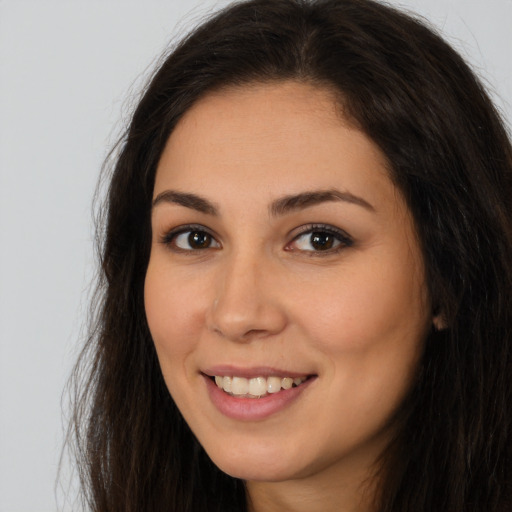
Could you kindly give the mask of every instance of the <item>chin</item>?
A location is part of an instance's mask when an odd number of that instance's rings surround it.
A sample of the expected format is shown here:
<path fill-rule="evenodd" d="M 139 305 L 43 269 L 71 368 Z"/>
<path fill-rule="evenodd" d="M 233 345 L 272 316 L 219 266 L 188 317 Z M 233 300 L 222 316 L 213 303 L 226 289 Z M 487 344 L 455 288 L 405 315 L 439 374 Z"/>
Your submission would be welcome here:
<path fill-rule="evenodd" d="M 297 475 L 293 472 L 284 468 L 273 468 L 269 467 L 268 463 L 252 464 L 247 460 L 242 464 L 233 464 L 229 463 L 220 465 L 215 463 L 220 470 L 232 477 L 247 481 L 274 482 L 281 482 L 297 478 Z"/>
<path fill-rule="evenodd" d="M 259 481 L 278 482 L 292 479 L 298 477 L 297 465 L 293 463 L 290 457 L 266 451 L 257 453 L 246 450 L 240 452 L 224 451 L 220 453 L 216 452 L 209 455 L 213 463 L 222 471 L 232 477 L 248 481 Z"/>

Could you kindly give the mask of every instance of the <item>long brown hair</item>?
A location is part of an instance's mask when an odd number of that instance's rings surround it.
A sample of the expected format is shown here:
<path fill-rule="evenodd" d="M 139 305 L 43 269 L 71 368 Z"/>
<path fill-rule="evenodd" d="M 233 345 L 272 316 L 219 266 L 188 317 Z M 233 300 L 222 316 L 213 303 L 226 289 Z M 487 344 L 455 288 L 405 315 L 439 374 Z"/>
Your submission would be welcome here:
<path fill-rule="evenodd" d="M 171 51 L 148 85 L 119 144 L 119 154 L 111 171 L 109 188 L 98 225 L 100 271 L 88 339 L 75 373 L 75 407 L 72 427 L 84 499 L 94 512 L 120 511 L 239 512 L 246 509 L 244 483 L 224 474 L 212 464 L 180 415 L 163 381 L 144 313 L 143 288 L 150 247 L 150 210 L 156 166 L 170 133 L 190 106 L 208 92 L 228 85 L 292 79 L 335 89 L 344 113 L 379 146 L 391 164 L 391 176 L 405 196 L 413 216 L 423 252 L 433 308 L 440 313 L 447 328 L 429 336 L 417 383 L 395 418 L 397 437 L 381 459 L 382 492 L 378 494 L 378 511 L 504 512 L 510 510 L 512 367 L 512 149 L 501 119 L 480 83 L 459 55 L 425 24 L 383 4 L 368 0 L 253 0 L 232 4 L 196 29 Z"/>

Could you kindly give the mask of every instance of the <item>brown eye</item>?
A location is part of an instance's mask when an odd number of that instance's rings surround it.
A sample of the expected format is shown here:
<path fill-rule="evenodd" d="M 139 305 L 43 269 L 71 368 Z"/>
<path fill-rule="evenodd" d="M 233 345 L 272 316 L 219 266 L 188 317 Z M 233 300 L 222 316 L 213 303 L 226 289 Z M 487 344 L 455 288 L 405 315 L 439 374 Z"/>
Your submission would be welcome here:
<path fill-rule="evenodd" d="M 297 236 L 289 246 L 289 250 L 297 250 L 312 254 L 319 253 L 333 253 L 353 245 L 353 240 L 344 232 L 334 227 L 328 226 L 316 226 L 312 225 L 310 229 Z"/>
<path fill-rule="evenodd" d="M 191 230 L 183 231 L 173 236 L 171 240 L 173 246 L 181 250 L 187 251 L 202 250 L 212 248 L 219 248 L 220 244 L 207 231 L 197 230 Z"/>
<path fill-rule="evenodd" d="M 313 248 L 318 251 L 328 250 L 331 249 L 336 241 L 334 236 L 329 233 L 321 232 L 313 232 L 310 236 L 310 243 Z"/>
<path fill-rule="evenodd" d="M 297 238 L 294 243 L 296 248 L 303 251 L 316 252 L 327 251 L 336 248 L 342 244 L 338 237 L 332 233 L 319 231 L 305 233 Z"/>
<path fill-rule="evenodd" d="M 188 243 L 191 248 L 196 249 L 202 249 L 207 248 L 211 245 L 212 238 L 209 234 L 204 232 L 197 231 L 195 232 L 190 232 L 188 236 Z"/>

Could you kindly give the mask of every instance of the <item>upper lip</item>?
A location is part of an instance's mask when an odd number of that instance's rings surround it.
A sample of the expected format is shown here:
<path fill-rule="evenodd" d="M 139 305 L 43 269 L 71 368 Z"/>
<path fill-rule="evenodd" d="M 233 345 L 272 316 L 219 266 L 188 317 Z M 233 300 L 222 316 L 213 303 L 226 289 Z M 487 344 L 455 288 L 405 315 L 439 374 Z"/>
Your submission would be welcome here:
<path fill-rule="evenodd" d="M 230 365 L 217 365 L 201 370 L 202 373 L 210 377 L 219 376 L 234 376 L 247 378 L 266 377 L 271 377 L 271 376 L 296 378 L 307 377 L 314 374 L 307 372 L 295 371 L 279 368 L 266 366 L 248 367 L 241 367 Z"/>

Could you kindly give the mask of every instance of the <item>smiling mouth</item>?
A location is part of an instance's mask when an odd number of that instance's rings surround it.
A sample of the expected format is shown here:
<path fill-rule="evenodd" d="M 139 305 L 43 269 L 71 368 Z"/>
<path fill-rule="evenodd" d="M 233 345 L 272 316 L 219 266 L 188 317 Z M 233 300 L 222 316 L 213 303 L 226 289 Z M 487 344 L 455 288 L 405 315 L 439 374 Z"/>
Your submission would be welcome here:
<path fill-rule="evenodd" d="M 310 376 L 298 377 L 294 378 L 290 377 L 279 377 L 277 376 L 248 378 L 233 376 L 216 376 L 212 378 L 218 387 L 231 396 L 239 398 L 254 398 L 256 399 L 279 393 L 300 385 L 310 378 Z"/>

